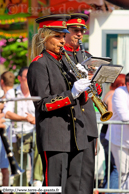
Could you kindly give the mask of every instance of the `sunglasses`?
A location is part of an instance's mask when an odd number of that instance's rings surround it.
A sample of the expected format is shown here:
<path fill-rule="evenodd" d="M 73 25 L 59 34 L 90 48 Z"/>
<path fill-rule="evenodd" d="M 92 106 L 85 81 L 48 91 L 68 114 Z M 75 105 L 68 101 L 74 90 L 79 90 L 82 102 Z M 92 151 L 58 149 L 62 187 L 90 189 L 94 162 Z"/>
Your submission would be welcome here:
<path fill-rule="evenodd" d="M 80 29 L 74 28 L 76 29 L 71 29 L 76 33 L 81 32 L 83 35 L 85 32 L 85 30 L 84 29 Z"/>

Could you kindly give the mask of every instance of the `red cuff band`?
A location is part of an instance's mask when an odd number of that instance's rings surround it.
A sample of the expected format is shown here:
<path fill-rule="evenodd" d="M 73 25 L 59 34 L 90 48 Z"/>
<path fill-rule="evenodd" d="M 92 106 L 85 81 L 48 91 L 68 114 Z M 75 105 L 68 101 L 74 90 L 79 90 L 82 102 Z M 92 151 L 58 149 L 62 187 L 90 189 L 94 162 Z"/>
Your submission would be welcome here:
<path fill-rule="evenodd" d="M 70 97 L 65 97 L 67 98 L 57 100 L 57 98 L 54 102 L 50 103 L 46 103 L 46 105 L 47 111 L 51 111 L 61 108 L 70 104 L 71 104 L 71 102 L 69 98 Z"/>

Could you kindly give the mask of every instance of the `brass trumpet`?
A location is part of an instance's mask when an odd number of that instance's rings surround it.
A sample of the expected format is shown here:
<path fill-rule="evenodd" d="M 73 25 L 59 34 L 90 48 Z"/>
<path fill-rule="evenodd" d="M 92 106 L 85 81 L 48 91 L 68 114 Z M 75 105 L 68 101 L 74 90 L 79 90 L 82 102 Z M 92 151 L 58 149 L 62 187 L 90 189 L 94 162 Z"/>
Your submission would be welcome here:
<path fill-rule="evenodd" d="M 86 92 L 88 92 L 88 96 L 91 98 L 95 105 L 98 109 L 101 115 L 100 120 L 103 121 L 103 122 L 108 120 L 112 117 L 113 113 L 111 111 L 107 111 L 107 105 L 97 96 L 96 95 L 92 89 L 91 90 L 92 85 L 89 90 Z"/>
<path fill-rule="evenodd" d="M 107 111 L 107 107 L 105 103 L 96 95 L 96 91 L 94 89 L 92 85 L 90 87 L 89 85 L 89 90 L 87 90 L 89 98 L 91 98 L 95 105 L 98 109 L 101 115 L 100 120 L 102 121 L 106 121 L 110 119 L 112 117 L 113 113 L 111 111 Z M 62 51 L 65 55 L 67 61 L 72 71 L 73 72 L 76 79 L 77 80 L 82 79 L 80 78 L 85 78 L 88 76 L 84 73 L 80 72 L 76 66 L 76 64 L 72 61 L 63 47 L 61 49 Z"/>

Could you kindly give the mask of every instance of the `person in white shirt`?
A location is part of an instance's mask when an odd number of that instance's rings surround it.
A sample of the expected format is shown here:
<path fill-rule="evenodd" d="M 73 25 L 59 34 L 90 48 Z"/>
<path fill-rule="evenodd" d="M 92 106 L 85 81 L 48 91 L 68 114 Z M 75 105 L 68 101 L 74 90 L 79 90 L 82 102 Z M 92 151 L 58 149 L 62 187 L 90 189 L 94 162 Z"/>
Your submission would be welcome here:
<path fill-rule="evenodd" d="M 33 103 L 33 101 L 27 101 L 23 100 L 25 101 L 17 101 L 17 109 L 15 102 L 11 102 L 6 103 L 3 111 L 5 115 L 5 119 L 6 118 L 17 121 L 22 121 L 20 122 L 15 122 L 13 123 L 17 125 L 16 126 L 15 128 L 13 124 L 12 133 L 12 139 L 14 156 L 19 164 L 20 164 L 20 154 L 18 153 L 17 146 L 17 140 L 16 135 L 21 133 L 26 134 L 32 132 L 34 132 L 33 131 L 35 127 L 35 109 Z M 30 94 L 27 82 L 27 77 L 28 67 L 24 67 L 22 68 L 21 68 L 18 75 L 18 79 L 20 83 L 20 84 L 16 89 L 16 93 L 15 90 L 13 88 L 7 91 L 6 96 L 6 98 L 23 97 L 30 97 Z M 27 177 L 26 172 L 24 172 L 22 176 L 22 185 L 24 186 L 28 186 Z M 27 153 L 23 153 L 23 169 L 26 170 L 27 166 Z M 19 186 L 20 184 L 20 176 L 16 176 L 14 179 L 13 185 L 15 186 Z M 30 156 L 32 157 L 32 153 Z M 40 187 L 42 184 L 41 182 L 41 184 Z"/>
<path fill-rule="evenodd" d="M 111 150 L 115 159 L 115 161 L 119 175 L 121 173 L 121 187 L 123 189 L 129 189 L 129 125 L 123 125 L 123 131 L 122 150 L 122 155 L 120 154 L 121 152 L 121 147 L 120 149 L 121 141 L 121 125 L 113 124 L 111 124 Z M 111 120 L 125 121 L 129 121 L 129 72 L 127 75 L 126 73 L 125 82 L 126 86 L 122 86 L 116 89 L 113 96 L 112 101 L 113 116 L 112 116 Z M 109 139 L 109 127 L 106 135 L 106 139 L 110 140 Z M 120 161 L 121 163 L 121 172 L 120 171 Z"/>

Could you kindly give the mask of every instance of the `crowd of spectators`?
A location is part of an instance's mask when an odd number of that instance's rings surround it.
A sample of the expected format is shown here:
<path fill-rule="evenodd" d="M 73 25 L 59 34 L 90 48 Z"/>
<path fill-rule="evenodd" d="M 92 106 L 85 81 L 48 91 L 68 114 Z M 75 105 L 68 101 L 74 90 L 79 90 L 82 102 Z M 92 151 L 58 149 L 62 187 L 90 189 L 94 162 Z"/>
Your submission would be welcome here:
<path fill-rule="evenodd" d="M 4 116 L 7 119 L 13 120 L 13 122 L 5 122 L 3 125 L 3 120 L 1 120 L 1 125 L 2 129 L 4 127 L 6 131 L 8 139 L 10 140 L 10 135 L 12 139 L 13 150 L 14 156 L 19 166 L 20 166 L 21 161 L 20 163 L 21 154 L 18 150 L 18 144 L 17 135 L 20 134 L 26 135 L 27 134 L 32 135 L 33 133 L 34 135 L 33 130 L 35 131 L 35 109 L 32 100 L 26 100 L 28 101 L 23 100 L 25 101 L 17 101 L 13 102 L 9 101 L 4 104 L 0 104 L 1 112 L 3 112 L 0 117 Z M 22 176 L 22 186 L 27 186 L 30 184 L 34 186 L 42 186 L 43 177 L 42 172 L 42 165 L 40 156 L 38 153 L 37 148 L 36 141 L 31 141 L 35 144 L 34 145 L 29 151 L 25 152 L 23 152 L 23 168 L 25 171 Z M 1 87 L 4 92 L 4 96 L 1 98 L 13 98 L 17 97 L 28 98 L 30 97 L 30 95 L 27 82 L 27 77 L 28 67 L 23 67 L 25 68 L 21 68 L 18 74 L 18 79 L 20 83 L 17 87 L 14 87 L 14 81 L 15 77 L 13 73 L 9 71 L 5 71 L 1 76 Z M 2 141 L 0 143 L 0 166 L 3 177 L 2 185 L 4 186 L 8 186 L 9 182 L 9 174 L 8 167 L 9 165 L 6 152 L 5 151 Z M 31 164 L 31 178 L 29 183 L 28 183 L 26 171 L 27 169 L 28 159 L 28 155 L 29 153 Z M 13 184 L 15 186 L 20 186 L 20 175 L 14 177 Z M 32 139 L 35 140 L 35 137 Z M 12 126 L 12 131 L 11 129 Z"/>

